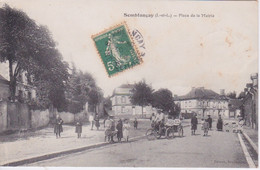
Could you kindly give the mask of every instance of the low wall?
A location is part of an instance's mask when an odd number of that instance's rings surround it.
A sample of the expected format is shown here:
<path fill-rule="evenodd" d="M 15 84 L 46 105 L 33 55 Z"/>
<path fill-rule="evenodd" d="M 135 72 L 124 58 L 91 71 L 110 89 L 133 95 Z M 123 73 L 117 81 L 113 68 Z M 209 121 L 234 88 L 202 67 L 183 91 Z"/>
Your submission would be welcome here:
<path fill-rule="evenodd" d="M 49 116 L 50 114 L 49 110 L 48 109 L 44 111 L 37 110 L 33 111 L 31 111 L 31 128 L 35 128 L 33 129 L 43 127 L 48 125 L 50 120 Z"/>
<path fill-rule="evenodd" d="M 1 133 L 7 130 L 7 123 L 8 125 L 7 116 L 7 102 L 2 101 L 1 103 L 0 101 L 0 133 Z"/>
<path fill-rule="evenodd" d="M 57 113 L 59 114 L 64 123 L 74 123 L 76 119 L 77 121 L 78 119 L 82 121 L 86 120 L 87 116 L 85 113 L 86 112 L 83 112 L 75 114 L 68 112 L 61 112 Z"/>

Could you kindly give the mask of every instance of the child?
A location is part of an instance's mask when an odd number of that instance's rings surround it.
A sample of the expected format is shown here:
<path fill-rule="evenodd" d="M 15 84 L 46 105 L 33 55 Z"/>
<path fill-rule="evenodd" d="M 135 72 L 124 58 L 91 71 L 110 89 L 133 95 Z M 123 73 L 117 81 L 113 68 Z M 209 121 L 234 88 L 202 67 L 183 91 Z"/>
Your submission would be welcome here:
<path fill-rule="evenodd" d="M 128 142 L 129 137 L 129 133 L 130 125 L 127 119 L 124 120 L 123 129 L 123 135 L 124 139 Z"/>
<path fill-rule="evenodd" d="M 202 117 L 201 122 L 201 130 L 204 130 L 204 123 L 205 121 Z"/>
<path fill-rule="evenodd" d="M 205 120 L 203 124 L 204 134 L 203 136 L 207 136 L 208 135 L 209 125 L 209 124 L 207 120 Z"/>
<path fill-rule="evenodd" d="M 76 123 L 76 127 L 75 131 L 78 135 L 78 139 L 79 138 L 81 137 L 82 129 L 82 123 L 78 120 Z"/>
<path fill-rule="evenodd" d="M 138 123 L 137 118 L 135 118 L 134 123 L 134 129 L 137 129 Z"/>

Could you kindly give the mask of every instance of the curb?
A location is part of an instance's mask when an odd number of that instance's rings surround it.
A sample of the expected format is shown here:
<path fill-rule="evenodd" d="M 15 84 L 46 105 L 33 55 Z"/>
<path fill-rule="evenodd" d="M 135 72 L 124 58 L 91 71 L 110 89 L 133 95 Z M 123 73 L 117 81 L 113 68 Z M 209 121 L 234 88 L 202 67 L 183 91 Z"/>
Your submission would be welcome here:
<path fill-rule="evenodd" d="M 47 154 L 33 157 L 20 160 L 14 161 L 7 163 L 5 163 L 1 165 L 0 166 L 18 166 L 26 164 L 29 164 L 45 160 L 50 159 L 61 156 L 66 155 L 83 151 L 104 146 L 118 144 L 116 143 L 101 142 L 101 143 L 92 144 L 87 146 L 82 147 L 68 150 L 64 151 Z M 139 136 L 131 138 L 128 140 L 133 140 L 140 139 L 145 137 L 145 135 L 141 136 Z"/>
<path fill-rule="evenodd" d="M 249 168 L 256 168 L 256 167 L 250 155 L 244 142 L 240 134 L 239 133 L 237 134 L 241 145 L 242 149 L 244 153 L 244 155 L 246 159 L 249 166 Z"/>
<path fill-rule="evenodd" d="M 18 160 L 6 163 L 5 163 L 1 165 L 0 166 L 18 166 L 26 164 L 29 164 L 41 161 L 50 159 L 61 156 L 66 155 L 83 151 L 104 146 L 118 144 L 116 143 L 111 143 L 113 144 L 106 142 L 103 142 L 99 143 L 93 144 L 78 148 L 66 150 L 64 151 L 51 153 L 42 155 L 29 158 Z M 130 140 L 134 140 L 141 139 L 146 137 L 146 135 L 142 135 L 144 136 L 139 136 L 128 139 Z M 185 125 L 182 127 L 187 127 L 191 125 Z"/>
<path fill-rule="evenodd" d="M 256 152 L 258 155 L 258 147 L 257 146 L 251 139 L 243 130 L 242 133 L 244 136 L 248 141 L 253 148 Z"/>

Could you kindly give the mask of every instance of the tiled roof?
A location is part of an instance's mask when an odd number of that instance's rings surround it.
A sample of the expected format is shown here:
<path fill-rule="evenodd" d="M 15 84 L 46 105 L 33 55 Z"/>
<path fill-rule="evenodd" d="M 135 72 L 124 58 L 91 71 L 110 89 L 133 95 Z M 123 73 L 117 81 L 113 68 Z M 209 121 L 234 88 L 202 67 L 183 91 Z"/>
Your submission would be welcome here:
<path fill-rule="evenodd" d="M 187 94 L 183 96 L 177 96 L 176 99 L 177 100 L 194 99 L 227 99 L 226 96 L 221 96 L 217 93 L 212 90 L 203 88 L 204 87 L 200 87 L 198 88 L 194 88 Z"/>
<path fill-rule="evenodd" d="M 134 88 L 134 84 L 121 84 L 123 85 L 119 86 L 119 88 Z"/>

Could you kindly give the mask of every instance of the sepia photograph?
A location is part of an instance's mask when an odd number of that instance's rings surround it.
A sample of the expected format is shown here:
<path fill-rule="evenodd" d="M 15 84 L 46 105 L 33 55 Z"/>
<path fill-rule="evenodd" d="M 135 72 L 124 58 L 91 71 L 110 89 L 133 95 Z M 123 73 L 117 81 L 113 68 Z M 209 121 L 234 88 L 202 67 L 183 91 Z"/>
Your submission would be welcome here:
<path fill-rule="evenodd" d="M 0 168 L 19 167 L 67 167 L 172 168 L 258 168 L 258 48 L 258 1 L 226 1 L 112 0 L 0 0 Z"/>

